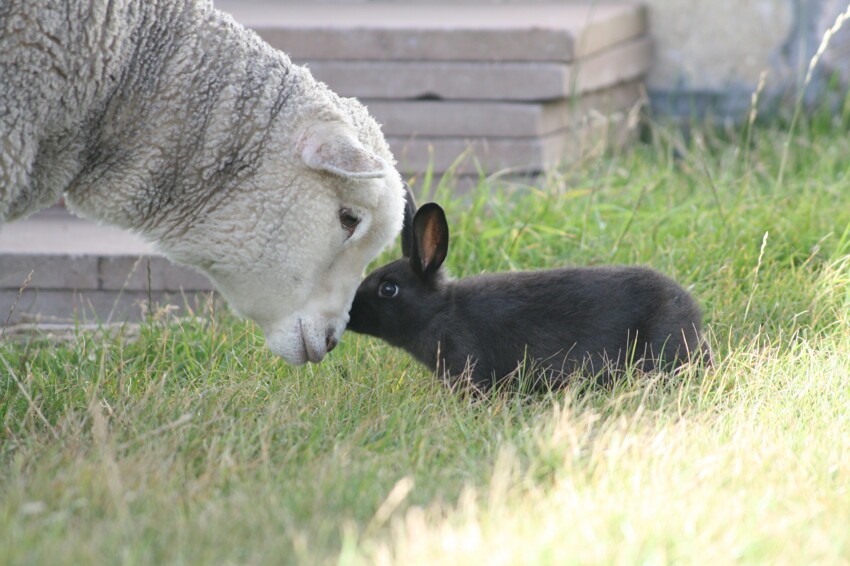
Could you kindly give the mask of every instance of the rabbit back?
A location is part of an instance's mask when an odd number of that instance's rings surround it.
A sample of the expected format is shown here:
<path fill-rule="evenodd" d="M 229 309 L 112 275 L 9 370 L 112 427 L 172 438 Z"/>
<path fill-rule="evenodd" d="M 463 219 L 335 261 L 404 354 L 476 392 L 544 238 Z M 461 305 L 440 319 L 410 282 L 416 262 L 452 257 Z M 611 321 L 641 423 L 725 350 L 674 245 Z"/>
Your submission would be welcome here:
<path fill-rule="evenodd" d="M 612 368 L 621 368 L 630 363 L 645 371 L 673 368 L 694 357 L 707 355 L 700 333 L 701 313 L 691 295 L 671 279 L 649 268 L 634 266 L 607 266 L 588 268 L 568 268 L 531 272 L 484 275 L 454 282 L 447 291 L 447 307 L 432 320 L 427 348 L 432 356 L 428 365 L 448 376 L 459 376 L 468 365 L 472 382 L 479 387 L 485 387 L 510 375 L 524 361 L 550 385 L 559 385 L 578 370 L 607 379 Z M 426 352 L 417 352 L 416 357 L 425 361 Z"/>

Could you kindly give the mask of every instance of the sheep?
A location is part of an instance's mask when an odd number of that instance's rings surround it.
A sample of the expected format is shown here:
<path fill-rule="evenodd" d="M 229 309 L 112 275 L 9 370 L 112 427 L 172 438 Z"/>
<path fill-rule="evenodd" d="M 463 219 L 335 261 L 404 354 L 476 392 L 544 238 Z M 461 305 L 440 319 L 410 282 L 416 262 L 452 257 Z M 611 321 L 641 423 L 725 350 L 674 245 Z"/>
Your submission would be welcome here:
<path fill-rule="evenodd" d="M 194 267 L 209 278 L 238 314 L 255 321 L 263 329 L 269 349 L 293 364 L 321 361 L 342 336 L 352 299 L 366 266 L 401 230 L 405 196 L 402 182 L 380 128 L 358 101 L 339 97 L 300 66 L 204 0 L 3 0 L 0 4 L 0 227 L 57 201 L 60 195 L 75 214 L 138 233 L 171 260 Z"/>

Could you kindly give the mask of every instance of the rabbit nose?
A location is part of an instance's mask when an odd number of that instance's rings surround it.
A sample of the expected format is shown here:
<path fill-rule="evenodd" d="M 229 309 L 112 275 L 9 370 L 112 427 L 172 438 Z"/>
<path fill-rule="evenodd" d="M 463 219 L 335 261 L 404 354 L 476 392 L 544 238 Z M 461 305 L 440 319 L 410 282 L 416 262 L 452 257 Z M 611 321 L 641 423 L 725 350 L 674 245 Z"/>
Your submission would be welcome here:
<path fill-rule="evenodd" d="M 326 352 L 331 352 L 335 348 L 338 343 L 337 339 L 334 336 L 334 332 L 330 330 L 326 336 Z"/>

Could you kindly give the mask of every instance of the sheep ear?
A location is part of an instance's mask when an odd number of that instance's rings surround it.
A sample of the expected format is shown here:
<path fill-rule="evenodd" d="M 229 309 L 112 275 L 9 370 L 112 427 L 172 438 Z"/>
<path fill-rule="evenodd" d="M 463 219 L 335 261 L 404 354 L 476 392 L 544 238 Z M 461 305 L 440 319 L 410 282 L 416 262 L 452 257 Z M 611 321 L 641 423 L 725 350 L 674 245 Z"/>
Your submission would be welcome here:
<path fill-rule="evenodd" d="M 421 280 L 429 280 L 436 274 L 446 257 L 448 248 L 449 232 L 447 223 L 443 209 L 437 203 L 427 203 L 418 210 L 413 221 L 413 242 L 410 259 L 413 271 Z"/>
<path fill-rule="evenodd" d="M 327 122 L 311 126 L 302 136 L 298 146 L 301 158 L 308 167 L 317 170 L 322 170 L 342 177 L 359 179 L 384 177 L 387 173 L 387 164 L 381 157 L 366 149 L 344 125 Z"/>
<path fill-rule="evenodd" d="M 404 183 L 405 195 L 405 204 L 404 217 L 401 237 L 402 255 L 405 257 L 410 257 L 414 239 L 413 228 L 413 221 L 416 211 L 416 207 L 413 194 L 407 183 Z"/>

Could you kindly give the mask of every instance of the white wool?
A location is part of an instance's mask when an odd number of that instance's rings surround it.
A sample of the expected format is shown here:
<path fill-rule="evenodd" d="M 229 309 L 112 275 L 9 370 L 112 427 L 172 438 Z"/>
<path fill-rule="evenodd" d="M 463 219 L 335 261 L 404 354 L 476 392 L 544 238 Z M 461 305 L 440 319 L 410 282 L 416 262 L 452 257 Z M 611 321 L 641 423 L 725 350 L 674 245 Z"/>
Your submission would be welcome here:
<path fill-rule="evenodd" d="M 259 322 L 272 350 L 294 363 L 320 360 L 343 331 L 354 292 L 365 267 L 402 227 L 403 187 L 381 129 L 358 101 L 340 98 L 281 53 L 205 1 L 191 0 L 6 0 L 0 4 L 0 224 L 20 218 L 63 197 L 70 208 L 81 216 L 139 232 L 173 260 L 193 266 L 209 276 L 238 312 Z M 340 222 L 340 209 L 348 209 L 361 220 L 350 238 Z"/>

